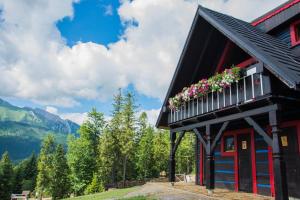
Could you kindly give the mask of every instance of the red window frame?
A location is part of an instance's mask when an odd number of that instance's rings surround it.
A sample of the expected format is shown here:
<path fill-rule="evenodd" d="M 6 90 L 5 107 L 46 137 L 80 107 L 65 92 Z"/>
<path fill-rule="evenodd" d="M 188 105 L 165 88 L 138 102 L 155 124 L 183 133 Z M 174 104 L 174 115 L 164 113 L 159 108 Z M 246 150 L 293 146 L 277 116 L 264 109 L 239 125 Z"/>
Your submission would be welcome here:
<path fill-rule="evenodd" d="M 223 136 L 221 139 L 221 156 L 230 156 L 234 157 L 234 164 L 235 178 L 234 176 L 235 182 L 235 191 L 238 192 L 239 186 L 239 179 L 238 172 L 239 168 L 238 161 L 238 153 L 237 136 L 241 134 L 250 134 L 251 138 L 251 156 L 252 164 L 251 162 L 252 168 L 252 175 L 253 173 L 252 179 L 253 183 L 252 187 L 254 195 L 255 194 L 257 194 L 257 188 L 256 169 L 256 159 L 255 146 L 254 129 L 252 128 L 245 128 L 247 129 L 242 129 L 232 130 L 224 132 Z M 224 152 L 224 137 L 227 136 L 234 136 L 234 140 L 235 150 L 234 152 Z"/>
<path fill-rule="evenodd" d="M 296 26 L 300 26 L 300 20 L 298 20 L 294 22 L 290 25 L 290 31 L 291 41 L 291 45 L 292 47 L 300 44 L 300 33 L 297 33 L 297 31 Z M 296 36 L 299 35 L 299 37 Z"/>

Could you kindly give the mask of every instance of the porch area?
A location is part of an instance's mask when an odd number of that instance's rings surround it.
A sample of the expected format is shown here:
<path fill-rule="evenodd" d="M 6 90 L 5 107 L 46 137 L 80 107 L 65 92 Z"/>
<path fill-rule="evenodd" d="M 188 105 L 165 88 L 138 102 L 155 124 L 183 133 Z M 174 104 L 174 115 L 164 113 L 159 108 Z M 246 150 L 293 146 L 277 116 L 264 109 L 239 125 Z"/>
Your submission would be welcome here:
<path fill-rule="evenodd" d="M 281 149 L 281 133 L 282 105 L 276 104 L 263 105 L 259 107 L 246 108 L 240 106 L 236 107 L 236 111 L 221 115 L 217 113 L 214 114 L 214 118 L 207 118 L 198 122 L 194 121 L 187 123 L 178 123 L 170 129 L 171 148 L 170 157 L 169 181 L 174 182 L 176 160 L 175 155 L 179 144 L 186 132 L 193 132 L 196 136 L 200 144 L 201 142 L 202 154 L 201 159 L 203 159 L 202 166 L 195 172 L 200 175 L 199 170 L 203 170 L 202 176 L 205 176 L 205 180 L 201 182 L 200 185 L 206 185 L 200 190 L 204 190 L 206 194 L 217 195 L 218 193 L 223 195 L 220 188 L 220 183 L 230 185 L 230 189 L 233 193 L 243 191 L 250 193 L 258 194 L 258 188 L 261 187 L 275 188 L 268 195 L 274 195 L 276 200 L 280 200 L 288 199 L 289 194 L 288 192 L 287 173 Z M 270 182 L 267 179 L 267 184 L 256 182 L 257 171 L 255 162 L 256 148 L 257 143 L 254 138 L 264 142 L 266 149 L 259 153 L 265 153 L 269 163 L 273 163 L 269 171 L 272 175 L 268 174 L 264 175 L 272 178 Z M 235 147 L 232 152 L 225 152 L 221 141 L 228 131 L 233 135 L 232 139 Z M 222 170 L 216 170 L 217 162 L 233 163 L 235 169 L 225 169 L 223 165 Z M 224 156 L 232 156 L 233 160 L 229 159 L 223 160 L 216 157 L 221 154 L 228 154 Z M 232 134 L 235 130 L 247 130 L 242 134 Z M 233 180 L 226 180 L 223 176 L 231 176 Z M 217 179 L 216 173 L 224 173 Z M 243 155 L 243 160 L 237 155 Z M 199 162 L 195 164 L 199 167 Z"/>
<path fill-rule="evenodd" d="M 157 199 L 164 200 L 171 200 L 169 199 L 176 200 L 272 200 L 273 198 L 265 196 L 251 194 L 247 193 L 239 192 L 239 193 L 228 190 L 222 189 L 216 189 L 212 195 L 208 195 L 206 189 L 202 186 L 198 186 L 193 183 L 178 182 L 177 181 L 173 187 L 170 183 L 162 182 L 149 182 L 137 189 L 136 191 L 132 192 L 125 196 L 126 197 L 145 196 Z"/>

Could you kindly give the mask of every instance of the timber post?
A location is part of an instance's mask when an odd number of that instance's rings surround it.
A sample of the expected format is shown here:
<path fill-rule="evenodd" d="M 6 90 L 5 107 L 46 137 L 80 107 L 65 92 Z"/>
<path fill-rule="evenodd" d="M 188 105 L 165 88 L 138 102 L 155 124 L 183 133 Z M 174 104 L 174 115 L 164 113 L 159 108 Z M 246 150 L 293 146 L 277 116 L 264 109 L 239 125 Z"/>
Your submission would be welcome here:
<path fill-rule="evenodd" d="M 175 157 L 175 152 L 173 151 L 175 146 L 176 134 L 176 132 L 174 132 L 170 131 L 170 142 L 171 140 L 170 150 L 169 167 L 169 182 L 174 183 L 175 181 L 175 164 L 176 166 Z"/>
<path fill-rule="evenodd" d="M 274 173 L 275 194 L 275 200 L 285 200 L 289 199 L 288 194 L 287 180 L 286 173 L 285 161 L 283 159 L 282 152 L 281 154 L 279 135 L 281 131 L 279 127 L 279 120 L 278 111 L 273 111 L 269 112 L 269 120 L 271 128 L 272 128 L 273 144 L 272 152 Z"/>
<path fill-rule="evenodd" d="M 210 130 L 210 125 L 206 125 L 206 137 L 207 141 L 206 152 L 206 187 L 208 191 L 209 194 L 213 192 L 212 191 L 214 188 L 214 160 L 212 151 L 211 147 L 212 143 L 211 131 Z"/>

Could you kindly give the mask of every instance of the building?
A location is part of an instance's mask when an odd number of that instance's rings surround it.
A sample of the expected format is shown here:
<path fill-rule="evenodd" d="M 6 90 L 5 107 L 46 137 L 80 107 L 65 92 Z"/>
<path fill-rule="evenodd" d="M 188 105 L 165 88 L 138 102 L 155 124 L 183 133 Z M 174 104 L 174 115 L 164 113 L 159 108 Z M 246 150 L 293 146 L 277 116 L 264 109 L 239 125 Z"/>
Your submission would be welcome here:
<path fill-rule="evenodd" d="M 300 52 L 300 0 L 295 0 L 287 2 L 250 23 L 199 6 L 177 67 L 166 96 L 156 126 L 160 128 L 169 129 L 171 144 L 169 178 L 172 183 L 175 179 L 175 152 L 185 132 L 193 132 L 197 135 L 196 148 L 196 184 L 205 185 L 207 189 L 221 188 L 273 196 L 277 199 L 300 198 Z M 225 87 L 210 90 L 214 84 L 224 80 L 225 75 L 215 78 L 209 87 L 209 91 L 200 92 L 193 96 L 191 85 L 196 83 L 200 80 L 214 76 L 217 72 L 221 72 L 233 65 L 242 70 L 240 77 L 229 81 Z M 184 87 L 188 87 L 190 97 L 184 99 L 182 91 Z M 176 102 L 176 107 L 170 108 L 169 97 L 179 97 L 171 102 Z M 194 85 L 197 90 L 206 90 L 198 85 Z"/>

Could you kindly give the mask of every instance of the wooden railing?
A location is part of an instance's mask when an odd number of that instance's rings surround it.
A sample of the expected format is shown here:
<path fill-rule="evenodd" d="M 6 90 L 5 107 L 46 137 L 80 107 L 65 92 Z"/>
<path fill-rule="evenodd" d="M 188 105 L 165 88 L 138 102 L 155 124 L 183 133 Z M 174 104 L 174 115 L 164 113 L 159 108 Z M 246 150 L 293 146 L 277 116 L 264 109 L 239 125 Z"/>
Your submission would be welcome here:
<path fill-rule="evenodd" d="M 169 115 L 168 119 L 169 123 L 173 123 L 184 120 L 194 117 L 209 113 L 210 112 L 220 110 L 232 106 L 251 102 L 255 100 L 261 96 L 263 96 L 271 92 L 270 83 L 269 77 L 263 73 L 262 68 L 259 64 L 257 64 L 250 67 L 246 70 L 245 75 L 239 81 L 232 84 L 221 92 L 210 92 L 206 95 L 189 101 L 176 110 L 169 110 Z"/>

